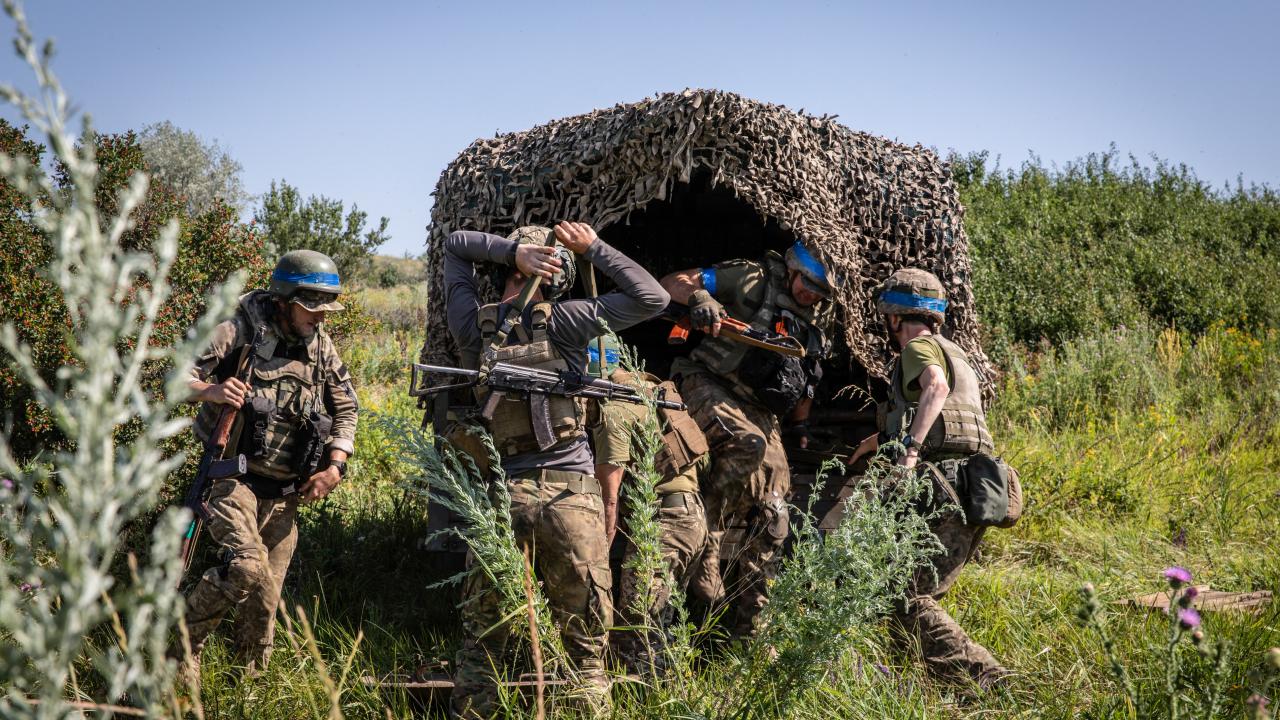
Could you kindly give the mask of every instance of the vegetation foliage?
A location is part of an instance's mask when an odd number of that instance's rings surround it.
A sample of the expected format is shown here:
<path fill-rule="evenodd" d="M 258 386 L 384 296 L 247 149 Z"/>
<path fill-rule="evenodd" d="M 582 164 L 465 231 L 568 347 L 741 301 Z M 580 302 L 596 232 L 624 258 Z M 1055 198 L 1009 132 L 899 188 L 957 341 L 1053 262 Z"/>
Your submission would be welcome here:
<path fill-rule="evenodd" d="M 929 680 L 911 658 L 881 648 L 878 617 L 905 563 L 898 500 L 880 496 L 823 543 L 803 530 L 775 590 L 769 633 L 756 643 L 702 655 L 697 634 L 678 635 L 671 671 L 662 685 L 624 684 L 615 691 L 616 717 L 1048 717 L 1241 716 L 1276 684 L 1280 611 L 1201 613 L 1202 643 L 1174 617 L 1120 605 L 1125 598 L 1166 588 L 1161 567 L 1195 567 L 1197 583 L 1235 592 L 1280 588 L 1274 526 L 1280 514 L 1280 392 L 1272 376 L 1280 363 L 1280 202 L 1267 187 L 1210 188 L 1183 166 L 1122 160 L 1113 149 L 1054 170 L 1036 160 L 1002 171 L 981 154 L 952 158 L 975 259 L 975 295 L 1004 374 L 990 421 L 1001 451 L 1021 471 L 1028 507 L 1016 529 L 989 533 L 981 551 L 944 602 L 961 623 L 1018 674 L 1008 692 L 976 697 Z M 53 84 L 47 106 L 5 91 L 29 116 L 29 128 L 0 122 L 0 272 L 9 301 L 0 306 L 7 366 L 0 370 L 0 411 L 14 418 L 0 473 L 0 717 L 63 716 L 67 700 L 134 703 L 156 716 L 181 714 L 164 648 L 181 605 L 172 591 L 181 512 L 146 518 L 177 458 L 165 454 L 182 428 L 171 394 L 161 393 L 231 301 L 228 272 L 244 267 L 253 286 L 265 279 L 264 241 L 307 236 L 316 226 L 361 258 L 382 234 L 323 198 L 318 221 L 276 188 L 276 234 L 246 228 L 221 201 L 199 211 L 165 182 L 145 182 L 148 155 L 136 135 L 68 135 Z M 361 423 L 348 478 L 328 501 L 304 508 L 272 666 L 258 679 L 240 679 L 217 637 L 205 651 L 202 700 L 204 717 L 407 717 L 415 705 L 403 692 L 381 690 L 358 679 L 429 666 L 457 649 L 456 590 L 431 585 L 450 574 L 416 552 L 426 534 L 425 500 L 402 481 L 419 473 L 431 439 L 409 429 L 421 416 L 404 392 L 406 362 L 427 320 L 421 284 L 362 290 L 338 328 L 342 353 L 358 382 L 362 408 L 391 420 Z M 20 24 L 20 50 L 50 79 L 46 62 Z M 141 524 L 144 541 L 121 567 L 122 541 Z M 494 519 L 490 498 L 475 495 L 477 518 Z M 926 537 L 916 532 L 907 546 L 926 553 Z M 508 575 L 521 558 L 505 555 Z M 40 172 L 52 153 L 54 173 Z"/>

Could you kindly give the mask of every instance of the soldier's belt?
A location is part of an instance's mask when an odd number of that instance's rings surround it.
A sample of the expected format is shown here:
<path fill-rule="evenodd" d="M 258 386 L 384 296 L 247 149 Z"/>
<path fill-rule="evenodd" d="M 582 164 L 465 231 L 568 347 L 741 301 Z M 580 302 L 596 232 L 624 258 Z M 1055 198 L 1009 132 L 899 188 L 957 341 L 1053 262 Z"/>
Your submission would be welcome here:
<path fill-rule="evenodd" d="M 511 482 L 530 482 L 538 486 L 561 487 L 572 493 L 601 495 L 601 487 L 597 479 L 589 475 L 570 471 L 546 470 L 537 470 L 522 473 L 511 480 Z"/>
<path fill-rule="evenodd" d="M 679 508 L 685 508 L 691 510 L 695 510 L 700 506 L 698 494 L 693 492 L 681 491 L 662 495 L 660 499 L 662 509 Z"/>

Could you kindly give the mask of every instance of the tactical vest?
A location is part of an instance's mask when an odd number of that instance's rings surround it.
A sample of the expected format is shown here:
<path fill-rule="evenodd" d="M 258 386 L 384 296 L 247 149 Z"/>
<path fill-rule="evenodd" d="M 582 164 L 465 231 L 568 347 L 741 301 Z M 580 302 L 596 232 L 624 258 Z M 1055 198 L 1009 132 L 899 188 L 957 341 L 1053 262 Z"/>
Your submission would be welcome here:
<path fill-rule="evenodd" d="M 823 357 L 830 351 L 830 341 L 823 329 L 828 324 L 832 314 L 831 304 L 824 301 L 810 307 L 802 307 L 795 303 L 787 286 L 788 271 L 782 258 L 776 251 L 769 251 L 764 258 L 767 278 L 763 300 L 752 317 L 744 321 L 756 329 L 772 333 L 778 332 L 778 323 L 782 322 L 784 328 L 804 344 L 807 355 L 817 358 Z M 723 338 L 705 335 L 689 356 L 716 374 L 737 382 L 735 373 L 753 347 Z"/>
<path fill-rule="evenodd" d="M 554 371 L 570 369 L 548 337 L 547 325 L 552 309 L 552 303 L 541 302 L 533 305 L 527 327 L 523 320 L 514 325 L 508 337 L 508 345 L 496 349 L 496 361 L 529 368 Z M 487 426 L 497 449 L 505 457 L 531 452 L 539 449 L 531 418 L 532 402 L 514 393 L 505 393 Z M 549 395 L 546 400 L 552 434 L 558 443 L 581 436 L 585 428 L 585 402 L 579 398 Z M 489 304 L 480 308 L 477 318 L 483 344 L 486 348 L 497 332 L 503 319 L 499 317 L 500 304 Z M 482 407 L 489 396 L 489 388 L 476 386 L 476 401 Z"/>
<path fill-rule="evenodd" d="M 299 470 L 305 456 L 314 452 L 314 442 L 326 443 L 331 424 L 323 429 L 324 437 L 314 438 L 316 417 L 328 418 L 323 402 L 324 384 L 322 357 L 300 360 L 275 356 L 275 348 L 284 340 L 277 334 L 275 323 L 266 317 L 266 307 L 260 302 L 242 304 L 252 326 L 265 327 L 268 336 L 257 341 L 249 394 L 240 417 L 238 447 L 248 458 L 248 468 L 251 473 L 282 481 L 302 479 Z M 323 352 L 326 345 L 321 336 L 314 344 L 316 354 Z"/>
<path fill-rule="evenodd" d="M 709 450 L 709 445 L 701 429 L 688 411 L 659 407 L 658 412 L 661 436 L 661 446 L 655 458 L 655 467 L 665 483 L 691 469 Z M 640 376 L 618 369 L 609 377 L 612 382 L 636 386 L 643 385 L 654 390 L 656 398 L 679 403 L 683 401 L 674 383 L 670 380 L 659 382 L 657 378 L 647 373 Z"/>
<path fill-rule="evenodd" d="M 980 452 L 993 453 L 994 446 L 986 424 L 984 411 L 981 404 L 981 389 L 977 375 L 970 364 L 966 353 L 952 341 L 940 335 L 930 335 L 944 351 L 950 372 L 951 388 L 939 416 L 922 441 L 921 455 L 928 461 L 952 457 L 966 457 Z M 895 365 L 890 380 L 891 392 L 885 416 L 884 430 L 891 437 L 896 437 L 909 429 L 917 404 L 908 402 L 902 388 L 902 364 L 900 359 Z"/>

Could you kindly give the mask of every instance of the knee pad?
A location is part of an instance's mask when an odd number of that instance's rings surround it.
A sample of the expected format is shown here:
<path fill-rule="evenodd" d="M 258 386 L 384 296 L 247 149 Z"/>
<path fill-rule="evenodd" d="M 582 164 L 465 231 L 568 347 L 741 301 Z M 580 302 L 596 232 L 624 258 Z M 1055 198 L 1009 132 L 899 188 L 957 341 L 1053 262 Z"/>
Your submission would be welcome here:
<path fill-rule="evenodd" d="M 789 533 L 789 509 L 784 499 L 780 497 L 771 497 L 761 506 L 763 523 L 767 531 L 772 538 L 780 543 L 785 540 Z"/>
<path fill-rule="evenodd" d="M 249 591 L 264 587 L 270 582 L 271 575 L 269 570 L 267 553 L 259 548 L 236 553 L 231 556 L 226 568 L 226 577 L 229 582 L 242 590 Z"/>
<path fill-rule="evenodd" d="M 732 455 L 731 462 L 748 466 L 753 470 L 761 465 L 764 459 L 767 444 L 764 437 L 754 434 L 735 437 L 727 449 Z"/>

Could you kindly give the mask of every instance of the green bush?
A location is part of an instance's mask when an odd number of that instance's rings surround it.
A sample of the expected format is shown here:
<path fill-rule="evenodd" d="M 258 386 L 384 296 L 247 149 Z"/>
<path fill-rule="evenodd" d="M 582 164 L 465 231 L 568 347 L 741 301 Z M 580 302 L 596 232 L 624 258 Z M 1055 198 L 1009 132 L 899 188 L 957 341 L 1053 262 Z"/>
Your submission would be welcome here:
<path fill-rule="evenodd" d="M 1280 195 L 1264 185 L 1215 190 L 1184 165 L 1175 166 L 1156 159 L 1150 167 L 1131 157 L 1126 165 L 1114 149 L 1051 170 L 1034 158 L 1015 170 L 989 167 L 986 152 L 949 158 L 966 212 L 966 224 L 974 261 L 974 282 L 982 320 L 995 337 L 1034 346 L 1045 338 L 1053 344 L 1101 329 L 1136 325 L 1147 320 L 1199 334 L 1215 323 L 1251 328 L 1280 325 L 1280 293 L 1275 292 L 1275 278 L 1280 271 Z"/>
<path fill-rule="evenodd" d="M 262 241 L 256 232 L 240 223 L 234 211 L 220 202 L 198 216 L 188 216 L 184 199 L 161 183 L 152 181 L 144 199 L 131 214 L 132 225 L 121 237 L 122 248 L 151 252 L 162 228 L 171 220 L 179 222 L 178 253 L 170 280 L 174 288 L 157 321 L 152 343 L 163 348 L 176 344 L 202 313 L 208 293 L 240 268 L 249 270 L 249 287 L 264 285 L 268 269 L 261 257 Z M 70 321 L 58 287 L 45 270 L 52 256 L 50 242 L 36 225 L 31 206 L 10 183 L 0 180 L 0 230 L 7 241 L 0 246 L 0 270 L 7 301 L 0 305 L 0 324 L 12 322 L 20 339 L 31 346 L 34 360 L 47 382 L 54 382 L 58 367 L 79 362 L 66 344 Z M 119 198 L 135 173 L 146 170 L 145 159 L 134 133 L 94 136 L 99 173 L 94 197 L 100 223 L 117 214 Z M 34 404 L 28 391 L 18 385 L 10 368 L 0 369 L 0 415 L 13 418 L 12 445 L 20 458 L 32 457 L 41 447 L 59 447 L 61 440 L 46 411 Z M 27 137 L 27 127 L 16 127 L 0 118 L 0 151 L 25 157 L 33 166 L 39 163 L 46 148 Z M 65 167 L 55 166 L 53 192 L 69 192 L 71 180 Z M 120 301 L 130 303 L 138 287 Z"/>

